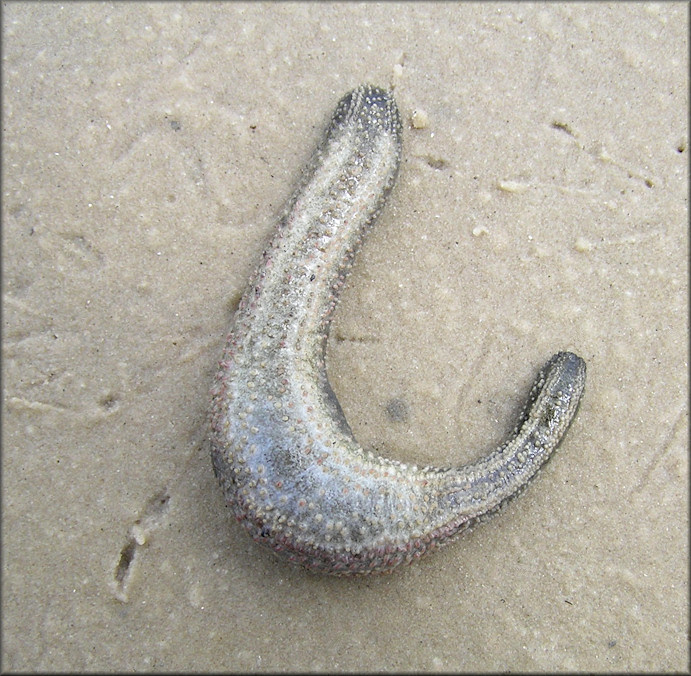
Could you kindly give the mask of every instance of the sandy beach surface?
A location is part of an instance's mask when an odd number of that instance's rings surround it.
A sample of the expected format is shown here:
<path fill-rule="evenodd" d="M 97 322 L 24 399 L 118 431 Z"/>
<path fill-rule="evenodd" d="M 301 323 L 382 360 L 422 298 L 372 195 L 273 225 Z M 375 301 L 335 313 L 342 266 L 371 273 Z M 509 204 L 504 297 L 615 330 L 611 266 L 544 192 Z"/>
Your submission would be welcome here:
<path fill-rule="evenodd" d="M 688 671 L 688 4 L 336 3 L 7 3 L 2 8 L 3 127 L 2 146 L 2 671 L 415 671 Z M 352 579 L 325 578 L 292 568 L 252 542 L 230 516 L 212 471 L 206 440 L 207 396 L 232 313 L 280 213 L 340 96 L 364 81 L 393 89 L 404 121 L 404 155 L 397 185 L 357 259 L 332 326 L 327 358 L 331 382 L 359 442 L 383 455 L 419 465 L 460 465 L 487 453 L 508 436 L 537 369 L 557 350 L 573 350 L 588 362 L 588 382 L 579 414 L 560 449 L 529 489 L 498 516 L 442 550 L 391 575 Z"/>

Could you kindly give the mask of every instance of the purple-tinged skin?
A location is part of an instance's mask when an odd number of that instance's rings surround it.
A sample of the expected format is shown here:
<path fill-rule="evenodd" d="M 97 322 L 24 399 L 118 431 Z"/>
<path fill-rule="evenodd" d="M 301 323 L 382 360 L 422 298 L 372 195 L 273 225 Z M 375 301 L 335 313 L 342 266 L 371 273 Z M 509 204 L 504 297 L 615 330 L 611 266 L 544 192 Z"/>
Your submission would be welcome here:
<path fill-rule="evenodd" d="M 214 469 L 235 516 L 253 538 L 289 561 L 322 573 L 352 575 L 388 571 L 417 559 L 490 515 L 524 488 L 560 443 L 574 416 L 584 389 L 586 368 L 583 359 L 566 351 L 553 356 L 538 375 L 521 419 L 508 441 L 486 457 L 460 468 L 419 468 L 376 456 L 358 445 L 328 381 L 325 366 L 325 349 L 331 317 L 354 254 L 394 184 L 401 156 L 401 123 L 394 97 L 385 90 L 364 84 L 345 96 L 337 106 L 325 136 L 285 212 L 234 317 L 212 393 L 211 424 L 211 452 Z"/>

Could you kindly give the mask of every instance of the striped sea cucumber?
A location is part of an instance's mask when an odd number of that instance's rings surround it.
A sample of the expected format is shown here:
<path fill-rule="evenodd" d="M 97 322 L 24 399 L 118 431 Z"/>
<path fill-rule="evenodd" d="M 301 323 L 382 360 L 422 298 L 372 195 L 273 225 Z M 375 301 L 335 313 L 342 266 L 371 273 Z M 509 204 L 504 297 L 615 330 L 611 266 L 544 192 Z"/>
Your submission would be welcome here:
<path fill-rule="evenodd" d="M 358 446 L 326 376 L 325 351 L 330 320 L 351 261 L 369 225 L 375 220 L 395 180 L 401 155 L 402 133 L 399 113 L 391 92 L 364 84 L 342 98 L 299 187 L 287 207 L 236 312 L 212 390 L 210 436 L 213 465 L 229 506 L 252 537 L 288 560 L 317 571 L 343 576 L 387 571 L 415 559 L 477 523 L 521 491 L 557 447 L 574 416 L 585 385 L 585 362 L 568 351 L 555 354 L 539 373 L 521 419 L 509 440 L 488 456 L 460 468 L 419 468 L 376 456 Z"/>

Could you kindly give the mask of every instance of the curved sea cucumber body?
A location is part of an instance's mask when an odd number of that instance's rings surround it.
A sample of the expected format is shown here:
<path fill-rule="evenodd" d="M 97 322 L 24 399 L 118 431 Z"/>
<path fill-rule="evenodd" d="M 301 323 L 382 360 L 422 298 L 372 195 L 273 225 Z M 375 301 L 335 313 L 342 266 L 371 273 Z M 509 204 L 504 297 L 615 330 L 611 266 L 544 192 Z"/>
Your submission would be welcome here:
<path fill-rule="evenodd" d="M 473 525 L 519 492 L 555 450 L 575 414 L 585 383 L 585 362 L 570 352 L 554 355 L 537 377 L 524 413 L 511 438 L 491 455 L 464 467 L 441 469 L 412 467 L 365 452 L 355 440 L 326 376 L 325 353 L 329 322 L 350 263 L 369 225 L 374 221 L 395 181 L 401 154 L 401 122 L 393 96 L 385 90 L 363 84 L 340 100 L 325 135 L 284 215 L 235 314 L 212 392 L 211 423 L 211 452 L 214 469 L 234 514 L 253 538 L 290 561 L 321 572 L 347 576 L 388 570 L 414 559 Z"/>

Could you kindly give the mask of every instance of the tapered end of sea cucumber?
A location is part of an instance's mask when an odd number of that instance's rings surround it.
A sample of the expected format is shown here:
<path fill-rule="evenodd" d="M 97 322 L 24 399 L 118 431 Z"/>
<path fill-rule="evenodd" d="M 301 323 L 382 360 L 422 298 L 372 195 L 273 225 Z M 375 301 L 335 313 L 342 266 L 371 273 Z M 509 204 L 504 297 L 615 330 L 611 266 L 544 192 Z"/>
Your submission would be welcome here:
<path fill-rule="evenodd" d="M 332 118 L 332 127 L 343 127 L 355 124 L 361 129 L 379 133 L 387 133 L 400 137 L 401 133 L 401 124 L 399 112 L 393 95 L 387 90 L 368 84 L 363 84 L 345 95 L 339 102 Z"/>
<path fill-rule="evenodd" d="M 544 383 L 542 391 L 551 395 L 560 404 L 557 408 L 561 409 L 565 429 L 569 424 L 576 412 L 584 391 L 586 378 L 586 363 L 582 358 L 572 352 L 559 352 L 550 359 L 543 369 L 542 376 Z"/>
<path fill-rule="evenodd" d="M 554 368 L 560 373 L 562 378 L 568 382 L 576 384 L 576 389 L 580 392 L 585 382 L 586 374 L 586 364 L 584 360 L 576 354 L 569 352 L 559 352 L 552 357 L 546 366 L 547 369 Z"/>

